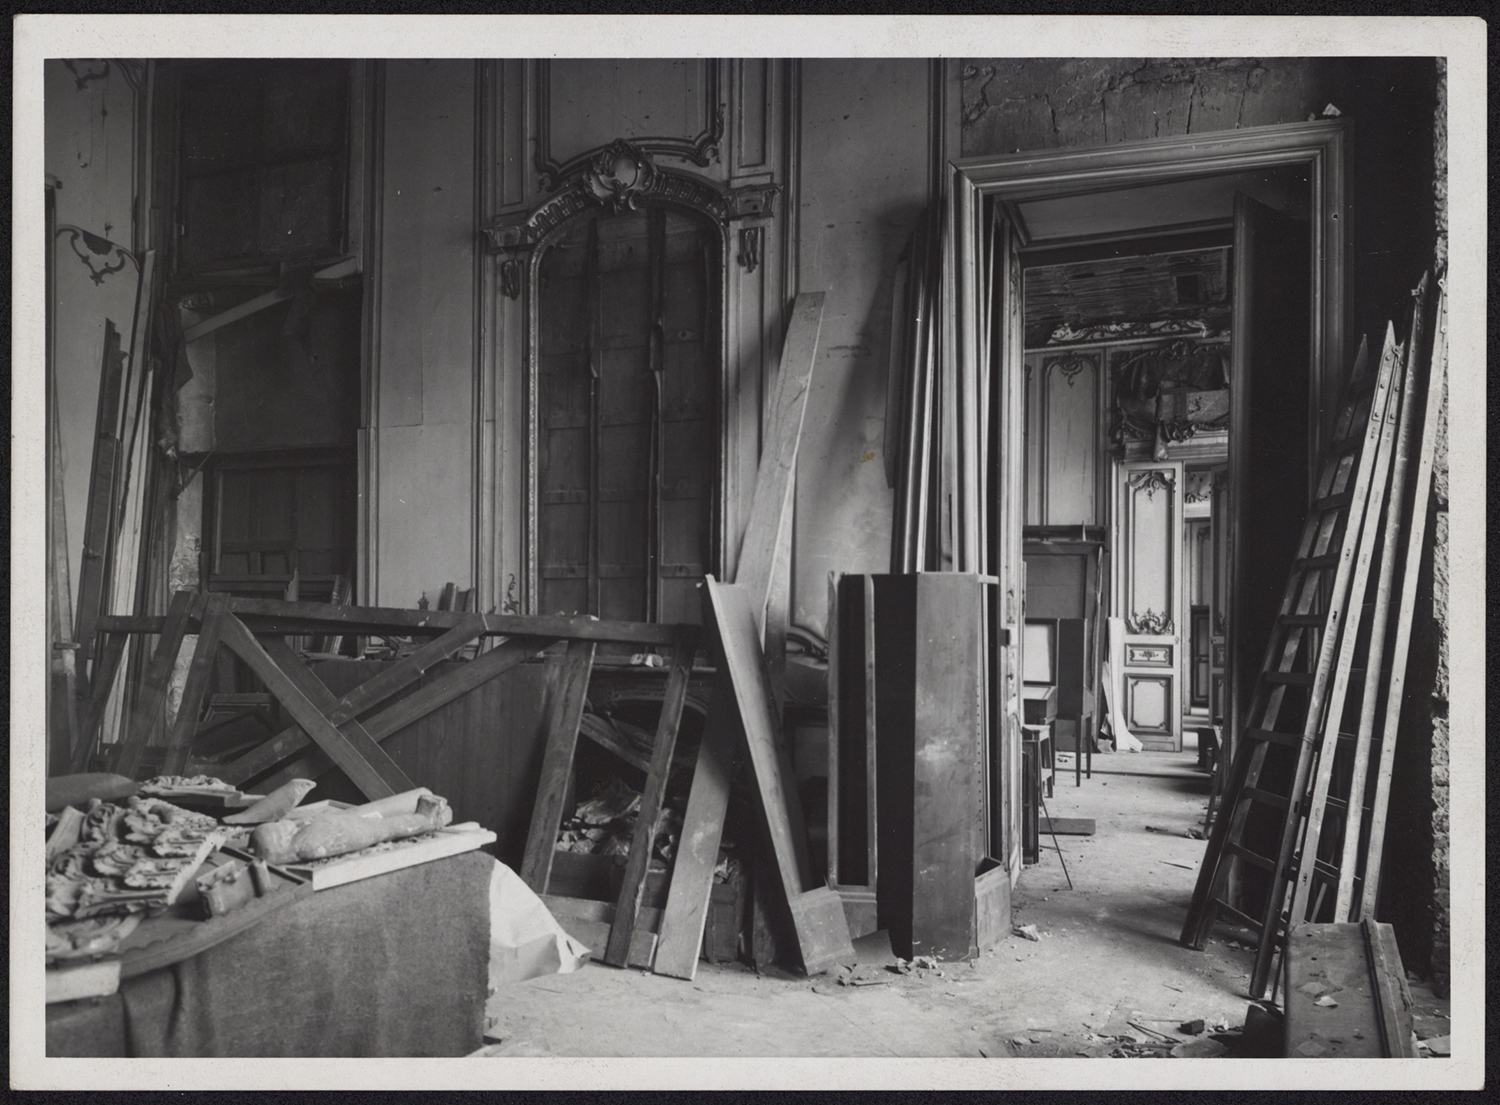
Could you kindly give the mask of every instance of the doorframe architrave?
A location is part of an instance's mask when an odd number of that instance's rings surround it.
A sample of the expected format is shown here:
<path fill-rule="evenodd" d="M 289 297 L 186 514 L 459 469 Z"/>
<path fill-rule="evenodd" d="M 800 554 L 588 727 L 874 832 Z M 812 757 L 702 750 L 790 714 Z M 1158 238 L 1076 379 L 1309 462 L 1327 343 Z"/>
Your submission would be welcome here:
<path fill-rule="evenodd" d="M 980 344 L 985 288 L 978 259 L 987 199 L 1003 205 L 1036 198 L 1110 191 L 1189 178 L 1272 168 L 1303 167 L 1308 175 L 1311 249 L 1309 411 L 1308 458 L 1318 457 L 1331 429 L 1348 345 L 1348 314 L 1345 303 L 1347 236 L 1345 221 L 1346 129 L 1340 120 L 1315 121 L 1120 143 L 1102 147 L 1046 150 L 957 160 L 948 164 L 948 196 L 955 248 L 950 299 L 954 316 L 945 325 L 958 380 L 981 380 L 983 359 L 990 354 Z M 1004 576 L 1006 559 L 1021 564 L 1020 538 L 1025 504 L 1008 504 L 1006 508 L 1020 513 L 1006 546 L 995 550 Z M 1243 402 L 1232 405 L 1231 454 L 1245 446 Z M 1011 375 L 1025 371 L 1021 358 L 999 365 L 993 378 L 1002 390 L 1011 386 Z M 1001 449 L 1001 465 L 1023 465 L 1022 448 L 1006 444 Z M 992 486 L 1010 487 L 1003 472 Z M 1239 709 L 1230 697 L 1229 718 Z M 1236 682 L 1231 673 L 1225 682 L 1232 688 Z"/>

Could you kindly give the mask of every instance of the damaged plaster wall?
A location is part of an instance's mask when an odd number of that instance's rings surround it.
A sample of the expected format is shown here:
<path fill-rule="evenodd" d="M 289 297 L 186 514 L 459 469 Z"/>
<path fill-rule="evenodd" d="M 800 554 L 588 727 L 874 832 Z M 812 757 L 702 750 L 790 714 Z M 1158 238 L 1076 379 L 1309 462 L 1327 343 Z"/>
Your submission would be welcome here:
<path fill-rule="evenodd" d="M 373 410 L 371 463 L 377 467 L 376 544 L 369 559 L 379 567 L 376 581 L 360 581 L 365 602 L 414 608 L 424 593 L 433 603 L 446 581 L 464 589 L 471 585 L 474 459 L 473 408 L 475 361 L 475 62 L 464 60 L 392 60 L 386 63 L 383 163 L 373 169 L 382 176 L 380 269 L 368 278 L 379 280 L 378 338 L 370 371 Z"/>
<path fill-rule="evenodd" d="M 962 70 L 962 156 L 1069 147 L 1078 147 L 1300 121 L 1324 108 L 1338 88 L 1322 58 L 1046 59 L 964 59 Z"/>
<path fill-rule="evenodd" d="M 817 360 L 799 454 L 793 561 L 793 622 L 826 634 L 827 574 L 889 571 L 893 495 L 886 482 L 883 456 L 892 280 L 898 257 L 928 199 L 931 156 L 929 64 L 923 59 L 805 60 L 802 93 L 800 290 L 827 292 Z"/>
<path fill-rule="evenodd" d="M 1304 121 L 1332 107 L 1347 126 L 1348 310 L 1354 343 L 1365 333 L 1377 344 L 1388 319 L 1404 338 L 1413 287 L 1446 254 L 1446 101 L 1437 58 L 1310 58 L 964 59 L 961 65 L 961 153 L 967 157 L 1075 147 Z M 1419 600 L 1392 794 L 1385 871 L 1396 873 L 1401 893 L 1384 895 L 1382 917 L 1396 924 L 1405 966 L 1446 985 L 1448 956 L 1447 499 L 1446 439 L 1439 442 L 1428 552 L 1419 579 Z"/>

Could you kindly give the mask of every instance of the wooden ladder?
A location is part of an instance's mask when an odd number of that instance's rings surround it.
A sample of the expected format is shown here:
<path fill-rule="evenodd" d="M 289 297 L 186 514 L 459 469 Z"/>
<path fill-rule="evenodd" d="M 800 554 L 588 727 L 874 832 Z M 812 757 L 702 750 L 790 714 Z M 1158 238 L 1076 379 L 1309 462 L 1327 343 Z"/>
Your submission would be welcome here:
<path fill-rule="evenodd" d="M 1294 855 L 1306 807 L 1308 784 L 1326 711 L 1333 706 L 1330 686 L 1356 565 L 1356 548 L 1378 462 L 1384 458 L 1379 443 L 1393 433 L 1387 417 L 1398 348 L 1389 328 L 1372 389 L 1366 370 L 1366 347 L 1362 344 L 1351 379 L 1351 396 L 1343 408 L 1320 477 L 1224 787 L 1222 806 L 1214 822 L 1181 938 L 1183 944 L 1201 950 L 1213 923 L 1222 915 L 1251 928 L 1259 937 L 1249 994 L 1257 1000 L 1264 994 L 1274 952 L 1280 943 L 1282 906 L 1295 871 Z M 1266 892 L 1261 917 L 1255 917 L 1229 904 L 1226 890 L 1241 873 L 1260 881 Z M 1275 839 L 1275 849 L 1255 850 Z M 1330 712 L 1337 719 L 1343 702 Z"/>

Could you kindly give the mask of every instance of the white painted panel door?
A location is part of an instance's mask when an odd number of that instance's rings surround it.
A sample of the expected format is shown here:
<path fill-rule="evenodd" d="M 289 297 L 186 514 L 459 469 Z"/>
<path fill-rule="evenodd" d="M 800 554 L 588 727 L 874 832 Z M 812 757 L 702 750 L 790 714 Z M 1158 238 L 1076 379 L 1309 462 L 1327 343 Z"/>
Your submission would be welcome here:
<path fill-rule="evenodd" d="M 1112 523 L 1115 576 L 1113 592 L 1114 615 L 1123 619 L 1125 627 L 1122 671 L 1124 719 L 1129 731 L 1149 750 L 1181 751 L 1181 677 L 1186 630 L 1184 612 L 1181 608 L 1183 529 L 1181 498 L 1183 470 L 1180 462 L 1139 461 L 1115 464 L 1113 481 L 1115 505 Z"/>

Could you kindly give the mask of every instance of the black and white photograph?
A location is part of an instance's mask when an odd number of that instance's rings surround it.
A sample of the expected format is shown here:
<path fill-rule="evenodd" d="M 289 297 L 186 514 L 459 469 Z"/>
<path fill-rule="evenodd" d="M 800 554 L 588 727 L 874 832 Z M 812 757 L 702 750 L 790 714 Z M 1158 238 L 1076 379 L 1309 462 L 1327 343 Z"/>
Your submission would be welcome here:
<path fill-rule="evenodd" d="M 1470 17 L 785 16 L 32 16 L 15 21 L 12 274 L 10 1082 L 13 1089 L 672 1089 L 1481 1088 L 1484 1081 L 1486 24 Z"/>

